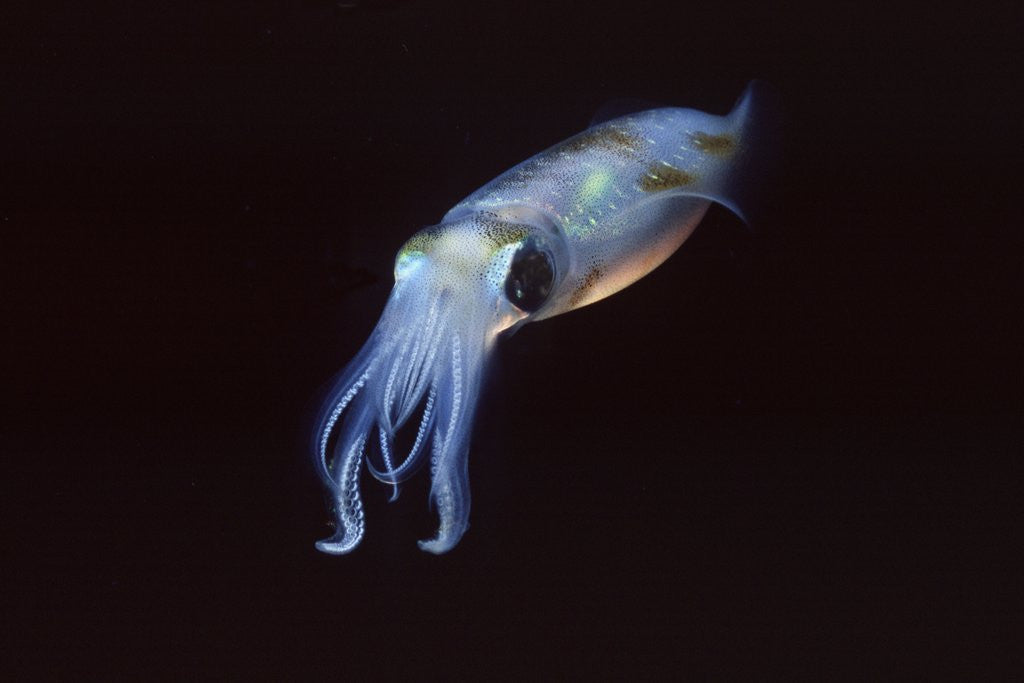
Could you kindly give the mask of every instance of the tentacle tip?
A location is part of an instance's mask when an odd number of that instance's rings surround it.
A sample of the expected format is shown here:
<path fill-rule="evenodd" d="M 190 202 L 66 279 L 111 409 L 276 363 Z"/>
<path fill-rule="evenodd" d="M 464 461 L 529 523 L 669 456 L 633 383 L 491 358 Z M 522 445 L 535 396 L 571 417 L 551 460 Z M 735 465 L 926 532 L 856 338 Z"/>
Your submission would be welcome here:
<path fill-rule="evenodd" d="M 316 542 L 315 545 L 316 549 L 324 553 L 334 555 L 340 555 L 350 553 L 359 543 L 362 537 L 348 537 L 344 535 L 336 535 L 336 536 Z"/>
<path fill-rule="evenodd" d="M 421 540 L 417 542 L 419 549 L 432 554 L 439 555 L 446 553 L 452 549 L 455 544 L 445 539 L 436 538 L 429 540 Z"/>
<path fill-rule="evenodd" d="M 437 535 L 433 538 L 428 540 L 421 540 L 417 542 L 418 547 L 423 551 L 437 555 L 445 554 L 454 548 L 460 541 L 465 530 L 460 533 L 446 533 L 439 531 Z"/>

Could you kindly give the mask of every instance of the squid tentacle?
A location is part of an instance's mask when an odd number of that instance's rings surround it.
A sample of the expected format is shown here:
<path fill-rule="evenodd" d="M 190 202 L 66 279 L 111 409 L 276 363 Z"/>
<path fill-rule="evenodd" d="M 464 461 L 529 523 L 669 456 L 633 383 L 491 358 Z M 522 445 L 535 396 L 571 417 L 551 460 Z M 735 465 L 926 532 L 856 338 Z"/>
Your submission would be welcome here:
<path fill-rule="evenodd" d="M 379 440 L 382 458 L 387 472 L 393 472 L 395 468 L 393 464 L 390 449 L 390 442 L 391 438 L 387 433 L 383 426 L 378 426 Z M 392 494 L 388 502 L 394 502 L 399 497 L 399 488 L 397 482 L 386 482 L 392 484 Z"/>
<path fill-rule="evenodd" d="M 466 391 L 478 387 L 478 383 L 464 373 L 462 342 L 456 333 L 452 338 L 451 374 L 452 382 L 448 426 L 442 430 L 439 426 L 435 432 L 433 445 L 431 501 L 437 512 L 440 521 L 438 530 L 433 538 L 419 541 L 418 545 L 422 550 L 437 554 L 447 552 L 455 545 L 467 529 L 470 506 L 470 494 L 468 486 L 468 450 L 470 433 L 468 429 L 459 429 L 460 424 L 470 424 L 466 403 L 471 403 L 476 396 L 465 396 Z"/>
<path fill-rule="evenodd" d="M 337 484 L 332 476 L 330 464 L 327 455 L 327 445 L 341 415 L 365 385 L 370 377 L 370 369 L 363 371 L 342 397 L 338 400 L 324 419 L 320 432 L 320 438 L 318 444 L 318 460 L 320 473 L 325 482 L 333 488 L 336 488 Z"/>
<path fill-rule="evenodd" d="M 396 500 L 399 493 L 398 484 L 418 469 L 419 453 L 433 420 L 436 373 L 432 367 L 445 325 L 439 325 L 438 305 L 436 299 L 430 306 L 427 322 L 421 332 L 416 336 L 410 352 L 408 338 L 401 344 L 401 348 L 394 360 L 383 394 L 378 422 L 380 451 L 384 469 L 375 466 L 371 458 L 367 458 L 368 469 L 375 478 L 394 487 L 390 501 Z M 393 453 L 393 443 L 396 432 L 409 420 L 425 393 L 427 393 L 427 402 L 423 412 L 415 441 L 409 452 L 397 466 Z"/>
<path fill-rule="evenodd" d="M 405 408 L 398 416 L 396 423 L 403 424 L 411 416 L 423 391 L 426 382 L 432 380 L 432 363 L 439 344 L 440 336 L 443 332 L 443 326 L 438 326 L 438 304 L 435 300 L 431 306 L 422 334 L 418 336 L 412 351 L 411 359 L 406 371 L 401 399 L 401 403 Z"/>
<path fill-rule="evenodd" d="M 401 345 L 399 352 L 392 365 L 384 390 L 382 404 L 381 417 L 385 420 L 387 429 L 392 429 L 394 425 L 391 419 L 393 404 L 394 385 L 396 377 L 403 364 L 404 359 L 409 347 L 409 342 L 407 338 Z"/>
<path fill-rule="evenodd" d="M 349 552 L 356 547 L 363 537 L 365 529 L 364 514 L 359 485 L 359 474 L 364 455 L 366 436 L 358 437 L 347 450 L 338 473 L 336 500 L 336 510 L 339 521 L 337 533 L 332 538 L 320 541 L 315 545 L 320 551 L 332 554 L 343 554 Z"/>
<path fill-rule="evenodd" d="M 406 480 L 418 467 L 425 442 L 428 437 L 428 433 L 434 419 L 433 409 L 436 395 L 436 384 L 431 384 L 427 399 L 414 442 L 409 453 L 401 464 L 396 467 L 381 470 L 375 467 L 371 462 L 367 461 L 367 468 L 375 478 L 384 483 L 391 484 L 399 484 Z"/>

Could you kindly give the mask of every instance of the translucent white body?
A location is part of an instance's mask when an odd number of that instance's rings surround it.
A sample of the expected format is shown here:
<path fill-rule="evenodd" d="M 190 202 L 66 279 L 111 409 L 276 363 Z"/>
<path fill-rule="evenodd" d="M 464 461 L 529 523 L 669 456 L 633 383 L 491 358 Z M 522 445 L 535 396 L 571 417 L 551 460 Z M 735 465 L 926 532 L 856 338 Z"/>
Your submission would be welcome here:
<path fill-rule="evenodd" d="M 739 203 L 764 143 L 756 123 L 759 104 L 758 85 L 751 84 L 729 116 L 718 116 L 681 108 L 652 109 L 598 124 L 514 167 L 457 204 L 440 223 L 413 235 L 396 259 L 394 288 L 374 333 L 340 377 L 324 405 L 315 440 L 316 462 L 334 501 L 338 533 L 316 546 L 327 553 L 347 553 L 361 541 L 365 525 L 358 484 L 364 461 L 372 475 L 396 488 L 430 457 L 431 500 L 441 521 L 436 537 L 419 543 L 426 552 L 443 553 L 455 546 L 467 528 L 470 503 L 467 464 L 473 414 L 487 360 L 500 333 L 598 301 L 632 283 L 664 261 L 692 232 L 714 200 L 743 215 Z M 541 254 L 522 278 L 534 298 L 517 299 L 509 283 L 525 253 Z M 411 433 L 409 453 L 394 453 L 395 434 L 409 421 Z"/>

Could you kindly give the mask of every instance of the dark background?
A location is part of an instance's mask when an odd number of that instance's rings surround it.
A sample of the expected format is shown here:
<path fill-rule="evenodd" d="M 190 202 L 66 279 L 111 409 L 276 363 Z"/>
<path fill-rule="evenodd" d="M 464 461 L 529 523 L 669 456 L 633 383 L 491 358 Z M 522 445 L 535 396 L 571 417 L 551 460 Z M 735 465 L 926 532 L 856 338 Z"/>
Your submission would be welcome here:
<path fill-rule="evenodd" d="M 38 677 L 323 678 L 509 676 L 905 678 L 928 671 L 975 677 L 1019 669 L 1022 605 L 1016 554 L 1021 551 L 1020 215 L 1021 139 L 1019 9 L 1009 2 L 923 12 L 867 4 L 597 3 L 317 2 L 176 8 L 164 3 L 44 5 L 3 22 L 0 197 L 6 335 L 3 420 L 3 669 Z M 316 553 L 312 542 L 331 533 L 326 499 L 305 451 L 317 394 L 368 336 L 390 289 L 394 253 L 409 235 L 504 169 L 585 127 L 599 105 L 622 96 L 724 113 L 754 76 L 775 84 L 787 109 L 784 164 L 755 233 L 717 206 L 681 251 L 640 283 L 591 307 L 524 329 L 500 346 L 476 426 L 470 466 L 474 504 L 470 530 L 455 551 L 439 558 L 418 552 L 414 542 L 433 533 L 423 474 L 390 506 L 387 489 L 364 477 L 368 535 L 354 554 L 338 558 Z"/>

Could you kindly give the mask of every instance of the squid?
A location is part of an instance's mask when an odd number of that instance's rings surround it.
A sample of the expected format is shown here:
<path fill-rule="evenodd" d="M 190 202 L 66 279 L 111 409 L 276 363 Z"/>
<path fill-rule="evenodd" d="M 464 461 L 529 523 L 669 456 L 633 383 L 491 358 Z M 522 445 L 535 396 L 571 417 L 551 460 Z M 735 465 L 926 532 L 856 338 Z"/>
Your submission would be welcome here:
<path fill-rule="evenodd" d="M 660 265 L 689 237 L 714 201 L 743 218 L 774 136 L 766 126 L 766 87 L 755 81 L 749 85 L 729 114 L 720 116 L 682 108 L 654 108 L 603 121 L 511 168 L 454 206 L 439 223 L 416 232 L 399 250 L 394 267 L 395 283 L 376 328 L 327 393 L 313 436 L 314 462 L 328 491 L 336 521 L 334 535 L 315 544 L 323 553 L 342 554 L 352 551 L 362 540 L 366 526 L 359 484 L 364 465 L 371 475 L 391 488 L 394 501 L 402 483 L 429 462 L 431 504 L 440 522 L 434 537 L 418 542 L 421 550 L 439 555 L 452 549 L 467 530 L 470 508 L 468 458 L 474 413 L 487 367 L 499 337 L 507 337 L 527 323 L 543 320 L 594 303 L 628 286 Z M 396 446 L 400 429 L 406 445 Z"/>

